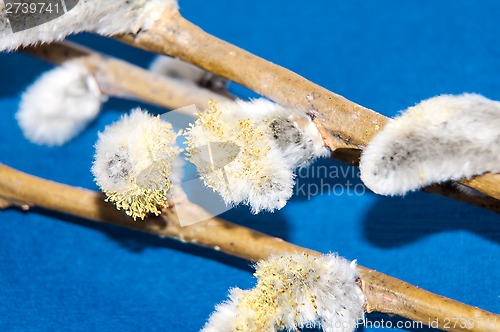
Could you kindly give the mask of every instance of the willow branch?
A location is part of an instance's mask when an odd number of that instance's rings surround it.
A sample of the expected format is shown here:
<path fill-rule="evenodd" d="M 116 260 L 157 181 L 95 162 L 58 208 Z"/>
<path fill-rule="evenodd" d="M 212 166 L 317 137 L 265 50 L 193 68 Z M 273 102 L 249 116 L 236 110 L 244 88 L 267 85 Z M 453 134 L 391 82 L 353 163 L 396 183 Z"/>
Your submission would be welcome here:
<path fill-rule="evenodd" d="M 184 209 L 189 209 L 191 213 L 206 221 L 187 227 L 180 227 L 174 208 L 165 211 L 160 217 L 147 219 L 143 222 L 134 222 L 112 206 L 106 203 L 102 194 L 90 190 L 80 189 L 31 176 L 0 164 L 0 198 L 24 207 L 35 206 L 98 222 L 107 223 L 215 249 L 231 255 L 253 261 L 265 259 L 272 255 L 281 255 L 287 253 L 304 252 L 313 255 L 320 255 L 317 252 L 291 244 L 279 238 L 270 236 L 223 220 L 210 215 L 200 207 L 185 199 L 176 199 L 177 206 L 182 204 Z M 366 297 L 366 312 L 374 311 L 399 315 L 426 324 L 437 320 L 440 328 L 445 329 L 446 319 L 473 319 L 476 323 L 463 329 L 459 326 L 449 326 L 449 331 L 497 331 L 496 326 L 491 322 L 500 321 L 500 316 L 429 292 L 400 280 L 358 265 L 361 278 L 362 287 Z"/>
<path fill-rule="evenodd" d="M 385 117 L 373 111 L 359 105 L 321 87 L 286 69 L 265 60 L 213 36 L 186 20 L 177 12 L 168 10 L 164 15 L 163 19 L 157 21 L 154 27 L 149 30 L 141 32 L 134 36 L 128 35 L 120 37 L 121 40 L 134 46 L 158 53 L 177 57 L 240 84 L 285 106 L 298 107 L 316 117 L 316 123 L 323 134 L 327 146 L 334 150 L 338 148 L 360 148 L 366 145 L 387 121 Z"/>
<path fill-rule="evenodd" d="M 194 104 L 200 109 L 205 109 L 209 98 L 215 98 L 221 102 L 233 97 L 221 92 L 214 92 L 179 80 L 157 75 L 127 62 L 103 55 L 91 50 L 69 42 L 59 42 L 35 47 L 27 47 L 22 51 L 57 65 L 70 60 L 77 60 L 86 66 L 96 79 L 102 92 L 107 95 L 123 98 L 129 98 L 143 101 L 170 109 L 182 108 L 187 105 Z M 433 186 L 427 190 L 499 212 L 500 212 L 500 203 L 496 200 L 500 198 L 498 186 L 494 186 L 498 179 L 482 181 L 482 176 L 464 183 L 495 198 L 484 197 L 480 198 L 467 196 L 451 187 L 439 187 Z M 334 157 L 342 161 L 350 162 L 357 161 L 359 157 L 359 151 L 347 148 L 337 148 L 334 152 Z"/>
<path fill-rule="evenodd" d="M 452 182 L 447 183 L 430 185 L 430 186 L 424 188 L 423 191 L 441 195 L 453 199 L 466 202 L 495 212 L 500 214 L 500 200 L 499 189 L 489 188 L 489 191 L 493 196 L 465 196 L 464 192 L 458 189 L 458 187 Z M 333 152 L 332 157 L 340 161 L 354 165 L 358 165 L 360 150 L 344 149 L 338 149 Z M 487 180 L 491 175 L 495 180 L 500 181 L 500 175 L 494 174 L 486 174 L 480 178 Z M 468 185 L 468 180 L 464 184 Z M 469 181 L 474 181 L 474 179 Z"/>
<path fill-rule="evenodd" d="M 194 104 L 200 109 L 207 109 L 210 98 L 215 98 L 220 101 L 231 99 L 228 94 L 222 95 L 223 91 L 215 92 L 181 80 L 158 75 L 119 59 L 104 55 L 70 42 L 58 42 L 34 47 L 23 48 L 23 52 L 54 64 L 59 65 L 67 61 L 78 61 L 86 67 L 96 80 L 102 93 L 109 96 L 138 100 L 169 109 L 177 109 Z"/>
<path fill-rule="evenodd" d="M 208 34 L 198 27 L 185 19 L 176 11 L 169 10 L 150 30 L 142 31 L 135 35 L 128 35 L 116 37 L 134 46 L 158 53 L 176 57 L 240 84 L 285 106 L 301 109 L 312 117 L 323 137 L 326 146 L 332 150 L 343 149 L 361 150 L 385 125 L 389 119 L 382 115 L 362 106 L 309 81 L 303 77 Z M 497 198 L 500 181 L 497 177 L 492 183 L 479 176 L 467 185 L 491 197 Z M 449 196 L 477 205 L 477 200 L 463 193 L 450 193 Z M 436 190 L 432 187 L 427 190 L 440 194 L 447 191 L 446 187 Z M 482 206 L 492 206 L 491 201 L 478 204 Z M 495 206 L 496 211 L 500 211 L 500 201 Z M 350 162 L 358 162 L 354 158 Z"/>
<path fill-rule="evenodd" d="M 477 177 L 467 181 L 465 181 L 462 183 L 481 192 L 489 195 L 500 201 L 500 174 L 493 174 L 489 173 L 479 177 Z"/>
<path fill-rule="evenodd" d="M 6 209 L 12 206 L 13 204 L 8 201 L 8 200 L 1 198 L 0 199 L 0 210 L 5 209 Z"/>

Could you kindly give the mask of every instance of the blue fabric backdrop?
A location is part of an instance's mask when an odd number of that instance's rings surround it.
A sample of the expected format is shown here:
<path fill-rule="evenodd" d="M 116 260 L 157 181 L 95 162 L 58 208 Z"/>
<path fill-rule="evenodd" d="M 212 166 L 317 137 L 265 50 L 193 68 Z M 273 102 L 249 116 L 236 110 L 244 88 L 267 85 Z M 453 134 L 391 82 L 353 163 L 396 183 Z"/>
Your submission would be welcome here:
<path fill-rule="evenodd" d="M 329 89 L 389 116 L 423 99 L 444 93 L 476 92 L 500 101 L 500 30 L 498 1 L 434 1 L 428 0 L 396 1 L 237 1 L 216 1 L 181 1 L 181 11 L 186 17 L 213 34 L 294 71 Z M 45 211 L 23 212 L 10 210 L 0 213 L 0 331 L 196 331 L 201 328 L 216 304 L 225 299 L 230 286 L 251 287 L 254 281 L 249 263 L 206 250 L 113 227 L 98 225 Z M 500 312 L 499 268 L 500 242 L 500 219 L 491 212 L 429 194 L 417 193 L 401 198 L 383 198 L 367 192 L 359 195 L 340 190 L 335 184 L 359 183 L 356 172 L 332 161 L 322 161 L 316 164 L 350 173 L 322 180 L 317 177 L 299 178 L 299 182 L 311 188 L 323 188 L 323 194 L 309 198 L 301 191 L 282 211 L 253 216 L 243 207 L 226 213 L 225 218 L 284 238 L 299 245 L 325 252 L 337 252 L 346 257 L 434 292 L 495 312 Z M 33 145 L 23 138 L 14 117 L 23 89 L 50 66 L 21 54 L 0 54 L 0 162 L 35 175 L 76 186 L 97 189 L 89 170 L 97 133 L 137 103 L 112 100 L 106 104 L 100 117 L 80 136 L 62 148 L 49 148 Z M 82 34 L 72 39 L 144 66 L 152 59 L 152 55 L 103 38 Z M 247 90 L 233 85 L 232 90 L 243 96 L 253 96 Z M 370 320 L 388 319 L 382 315 L 371 315 Z"/>

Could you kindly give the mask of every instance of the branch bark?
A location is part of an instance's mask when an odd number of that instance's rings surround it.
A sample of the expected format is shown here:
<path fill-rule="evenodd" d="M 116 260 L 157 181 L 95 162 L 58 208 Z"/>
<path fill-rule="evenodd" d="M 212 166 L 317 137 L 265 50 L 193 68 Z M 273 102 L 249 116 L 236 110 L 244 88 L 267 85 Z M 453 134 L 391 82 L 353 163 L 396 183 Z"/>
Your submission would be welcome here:
<path fill-rule="evenodd" d="M 139 100 L 170 109 L 177 109 L 194 103 L 199 109 L 206 109 L 209 98 L 216 98 L 219 102 L 234 98 L 227 94 L 222 94 L 174 79 L 157 75 L 127 62 L 104 55 L 70 42 L 57 42 L 23 49 L 23 52 L 54 64 L 58 65 L 70 60 L 77 60 L 87 67 L 96 79 L 102 92 L 110 96 Z M 431 186 L 425 190 L 470 203 L 500 213 L 500 187 L 496 184 L 500 182 L 500 176 L 490 176 L 480 177 L 463 183 L 491 196 L 489 197 L 476 197 L 468 196 L 452 187 L 446 186 Z M 353 164 L 358 164 L 360 150 L 345 145 L 338 145 L 333 152 L 333 157 L 338 160 Z M 337 97 L 340 103 L 344 102 L 353 110 L 361 107 L 341 97 L 323 89 L 323 90 Z M 320 112 L 313 113 L 317 115 L 314 120 L 321 132 L 327 143 L 329 135 L 318 124 Z M 275 65 L 268 63 L 276 71 L 288 71 Z M 291 76 L 297 76 L 304 81 L 308 81 L 289 71 Z M 382 116 L 370 111 L 368 115 Z M 334 120 L 325 120 L 324 123 L 330 123 Z M 280 81 L 277 81 L 276 86 L 281 87 Z M 337 114 L 333 111 L 327 114 Z M 306 96 L 307 101 L 312 98 Z M 300 101 L 296 100 L 291 102 L 297 103 Z M 333 141 L 328 146 L 332 147 Z M 359 118 L 363 118 L 360 114 Z"/>
<path fill-rule="evenodd" d="M 60 65 L 67 61 L 78 61 L 86 67 L 95 78 L 102 93 L 109 96 L 143 101 L 169 109 L 177 109 L 194 104 L 201 110 L 208 108 L 208 101 L 212 98 L 222 101 L 233 99 L 228 93 L 222 96 L 223 91 L 215 92 L 181 80 L 158 75 L 124 61 L 108 56 L 99 53 L 70 42 L 56 42 L 51 44 L 46 44 L 35 47 L 28 47 L 23 49 L 24 53 L 31 55 L 56 65 Z"/>
<path fill-rule="evenodd" d="M 282 239 L 270 236 L 211 216 L 199 206 L 191 203 L 186 199 L 176 199 L 177 205 L 181 204 L 192 213 L 205 217 L 206 221 L 187 227 L 180 227 L 174 208 L 166 210 L 160 217 L 148 219 L 142 222 L 134 222 L 124 214 L 116 210 L 113 205 L 105 203 L 103 194 L 84 189 L 79 189 L 34 177 L 0 164 L 0 198 L 21 206 L 35 206 L 60 212 L 98 222 L 103 222 L 132 229 L 215 249 L 231 255 L 254 261 L 265 259 L 272 255 L 281 255 L 287 253 L 304 252 L 313 255 L 320 255 L 317 252 L 288 243 Z M 366 297 L 366 312 L 374 311 L 398 315 L 427 324 L 434 321 L 442 329 L 453 331 L 498 331 L 495 324 L 500 321 L 500 316 L 429 292 L 392 277 L 362 266 L 358 266 L 361 277 L 362 287 Z M 467 326 L 446 325 L 448 319 L 473 319 L 475 323 Z"/>
<path fill-rule="evenodd" d="M 495 199 L 500 200 L 500 174 L 494 174 L 488 173 L 480 177 L 477 177 L 467 181 L 465 181 L 462 183 L 481 192 L 486 193 L 492 197 L 497 198 Z"/>
<path fill-rule="evenodd" d="M 333 151 L 340 149 L 362 150 L 385 125 L 390 120 L 384 116 L 323 88 L 288 70 L 265 60 L 217 38 L 209 34 L 185 19 L 176 11 L 167 11 L 152 29 L 140 32 L 136 35 L 117 36 L 121 41 L 146 50 L 176 57 L 240 84 L 285 106 L 299 109 L 309 114 L 313 119 L 323 137 L 326 146 Z M 465 184 L 491 197 L 498 198 L 498 189 L 500 185 L 500 178 L 485 180 L 481 175 Z M 478 204 L 478 200 L 463 193 L 447 193 L 447 186 L 436 189 L 433 185 L 428 191 L 456 198 L 469 203 L 487 207 L 493 205 L 496 212 L 500 212 L 500 202 L 495 203 L 486 199 Z M 349 159 L 350 162 L 357 163 L 356 159 Z M 351 153 L 353 157 L 360 153 Z"/>

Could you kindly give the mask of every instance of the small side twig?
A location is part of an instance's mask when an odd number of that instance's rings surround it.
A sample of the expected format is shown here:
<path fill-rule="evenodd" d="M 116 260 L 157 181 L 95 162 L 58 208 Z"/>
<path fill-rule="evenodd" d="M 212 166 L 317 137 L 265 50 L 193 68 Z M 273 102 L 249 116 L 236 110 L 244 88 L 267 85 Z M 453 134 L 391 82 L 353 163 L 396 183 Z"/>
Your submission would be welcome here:
<path fill-rule="evenodd" d="M 5 199 L 0 198 L 0 210 L 5 209 L 6 209 L 12 206 L 12 204 L 8 201 Z"/>
<path fill-rule="evenodd" d="M 90 71 L 95 78 L 102 93 L 109 96 L 140 100 L 169 109 L 178 109 L 193 104 L 199 109 L 204 109 L 208 107 L 208 101 L 212 98 L 222 101 L 233 99 L 229 94 L 223 95 L 180 80 L 158 75 L 124 61 L 94 51 L 70 42 L 56 42 L 56 43 L 24 48 L 23 52 L 54 64 L 59 65 L 67 61 L 79 61 Z"/>
<path fill-rule="evenodd" d="M 500 200 L 500 174 L 494 174 L 488 173 L 483 176 L 471 179 L 462 183 L 481 192 L 486 193 L 492 197 L 497 198 L 495 199 Z"/>
<path fill-rule="evenodd" d="M 288 243 L 282 239 L 270 236 L 211 216 L 200 207 L 184 199 L 176 199 L 177 205 L 182 204 L 184 210 L 190 210 L 192 214 L 198 215 L 200 220 L 206 219 L 206 221 L 187 227 L 180 226 L 174 209 L 165 210 L 161 217 L 148 219 L 143 222 L 134 222 L 109 204 L 105 204 L 103 194 L 83 189 L 79 189 L 34 177 L 0 164 L 0 198 L 16 201 L 99 222 L 104 222 L 215 249 L 231 255 L 254 261 L 265 259 L 272 255 L 281 255 L 287 253 L 307 253 L 311 255 L 320 255 L 317 252 Z M 398 315 L 427 324 L 436 321 L 439 328 L 451 331 L 498 331 L 494 323 L 500 321 L 500 316 L 429 292 L 392 277 L 365 267 L 358 266 L 361 277 L 361 281 L 366 298 L 366 312 L 374 311 Z M 451 318 L 462 319 L 473 319 L 475 324 L 453 326 L 445 323 Z"/>

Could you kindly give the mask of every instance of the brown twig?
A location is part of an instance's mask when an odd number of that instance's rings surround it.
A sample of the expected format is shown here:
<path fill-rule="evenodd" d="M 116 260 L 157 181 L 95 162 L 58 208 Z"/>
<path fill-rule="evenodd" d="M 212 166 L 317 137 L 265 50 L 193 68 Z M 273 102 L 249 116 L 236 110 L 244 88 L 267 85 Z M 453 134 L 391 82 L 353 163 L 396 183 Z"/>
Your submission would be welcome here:
<path fill-rule="evenodd" d="M 436 184 L 426 187 L 422 190 L 432 193 L 441 195 L 453 199 L 467 202 L 467 203 L 481 207 L 495 212 L 500 214 L 500 195 L 498 195 L 498 188 L 495 193 L 494 187 L 489 189 L 492 196 L 466 196 L 466 200 L 464 200 L 464 193 L 452 182 L 447 182 L 449 183 Z M 345 149 L 338 149 L 333 152 L 332 157 L 337 160 L 357 166 L 360 152 L 359 150 Z M 499 175 L 486 174 L 483 177 L 487 179 L 490 176 L 494 177 L 498 179 Z M 467 185 L 468 181 L 463 183 Z M 476 180 L 474 179 L 470 181 Z"/>
<path fill-rule="evenodd" d="M 193 104 L 199 109 L 207 109 L 210 98 L 215 98 L 221 101 L 232 99 L 229 94 L 222 91 L 215 92 L 181 80 L 158 75 L 124 61 L 104 55 L 70 42 L 56 42 L 56 43 L 24 48 L 23 52 L 57 65 L 72 60 L 80 61 L 94 76 L 102 93 L 109 96 L 139 100 L 169 109 L 178 109 Z"/>
<path fill-rule="evenodd" d="M 270 236 L 211 216 L 200 207 L 184 199 L 176 199 L 177 206 L 181 204 L 193 214 L 199 215 L 201 220 L 206 219 L 206 221 L 187 227 L 180 226 L 174 209 L 166 210 L 160 217 L 148 219 L 142 222 L 134 222 L 109 204 L 105 203 L 103 195 L 89 190 L 79 189 L 34 177 L 15 170 L 4 165 L 0 165 L 0 198 L 14 202 L 21 206 L 32 205 L 99 222 L 104 222 L 186 242 L 215 249 L 231 255 L 254 261 L 265 259 L 271 255 L 281 255 L 287 253 L 305 252 L 315 256 L 320 253 L 288 243 L 282 239 Z M 398 315 L 427 324 L 434 321 L 442 329 L 453 331 L 498 331 L 494 323 L 500 320 L 500 316 L 426 291 L 400 280 L 358 265 L 363 290 L 366 297 L 366 312 L 374 311 Z M 464 325 L 447 325 L 450 319 L 474 319 L 474 324 Z"/>
<path fill-rule="evenodd" d="M 227 100 L 230 96 L 210 91 L 192 84 L 187 84 L 176 79 L 160 76 L 128 63 L 111 57 L 102 55 L 94 51 L 69 42 L 57 42 L 52 44 L 24 48 L 23 52 L 37 57 L 54 64 L 61 64 L 66 61 L 78 59 L 92 72 L 104 94 L 117 97 L 137 99 L 174 110 L 194 103 L 199 109 L 205 109 L 209 98 L 215 98 L 220 101 Z M 451 187 L 441 186 L 431 186 L 428 191 L 471 203 L 500 213 L 500 205 L 498 191 L 494 181 L 488 180 L 484 181 L 480 177 L 464 183 L 488 194 L 492 197 L 471 197 L 455 190 Z M 338 147 L 333 153 L 334 158 L 345 162 L 357 164 L 360 150 L 345 147 Z M 332 94 L 346 105 L 351 105 L 351 110 L 360 107 L 338 95 Z M 299 76 L 290 72 L 283 68 L 278 67 L 282 71 L 288 72 L 292 76 L 297 76 L 303 81 L 322 89 Z M 382 116 L 370 111 L 368 115 Z M 269 63 L 275 71 L 277 66 Z M 318 124 L 319 116 L 314 120 Z M 365 119 L 360 114 L 359 119 Z M 323 136 L 328 137 L 323 130 Z M 336 114 L 334 111 L 327 114 Z M 317 96 L 317 91 L 312 94 Z M 323 89 L 327 93 L 333 93 Z M 332 121 L 324 121 L 329 124 Z M 281 86 L 278 81 L 277 86 Z"/>
<path fill-rule="evenodd" d="M 500 200 L 500 174 L 494 174 L 488 173 L 480 177 L 474 178 L 469 180 L 462 183 L 481 192 L 486 193 L 492 197 L 497 198 L 495 199 Z"/>
<path fill-rule="evenodd" d="M 116 37 L 134 46 L 158 53 L 177 57 L 240 84 L 285 106 L 301 109 L 312 117 L 323 137 L 326 146 L 332 150 L 343 149 L 361 150 L 388 122 L 388 118 L 323 88 L 288 70 L 265 60 L 217 38 L 207 33 L 182 17 L 178 11 L 168 10 L 152 29 L 140 32 L 136 35 L 128 35 Z M 499 178 L 492 181 L 479 176 L 465 184 L 489 196 L 498 198 Z M 445 195 L 470 203 L 486 207 L 494 206 L 496 212 L 500 212 L 500 202 L 494 203 L 490 200 L 479 201 L 463 193 L 451 193 Z M 447 193 L 447 187 L 442 187 L 436 190 L 432 187 L 428 190 L 438 194 Z M 350 162 L 358 162 L 354 158 Z"/>
<path fill-rule="evenodd" d="M 8 200 L 0 198 L 0 210 L 5 209 L 6 209 L 12 206 L 12 205 Z"/>

